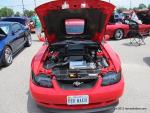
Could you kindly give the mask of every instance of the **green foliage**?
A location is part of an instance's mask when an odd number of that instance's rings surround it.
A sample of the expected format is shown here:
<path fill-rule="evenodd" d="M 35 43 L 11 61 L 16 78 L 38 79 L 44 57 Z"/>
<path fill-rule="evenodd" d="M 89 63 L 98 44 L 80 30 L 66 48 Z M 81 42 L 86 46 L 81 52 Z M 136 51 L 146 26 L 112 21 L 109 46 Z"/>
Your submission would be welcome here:
<path fill-rule="evenodd" d="M 34 11 L 30 10 L 25 10 L 24 13 L 24 15 L 29 17 L 33 16 Z"/>
<path fill-rule="evenodd" d="M 21 16 L 20 12 L 16 12 L 14 16 Z"/>
<path fill-rule="evenodd" d="M 147 8 L 145 4 L 139 4 L 139 9 L 143 9 Z"/>
<path fill-rule="evenodd" d="M 119 13 L 123 13 L 122 12 L 129 9 L 122 7 L 119 8 L 118 7 L 116 11 Z"/>
<path fill-rule="evenodd" d="M 0 17 L 8 17 L 14 15 L 14 13 L 13 9 L 5 7 L 4 7 L 0 9 Z"/>
<path fill-rule="evenodd" d="M 150 3 L 148 6 L 148 9 L 150 9 Z"/>
<path fill-rule="evenodd" d="M 139 8 L 138 7 L 134 7 L 133 10 L 138 10 Z"/>

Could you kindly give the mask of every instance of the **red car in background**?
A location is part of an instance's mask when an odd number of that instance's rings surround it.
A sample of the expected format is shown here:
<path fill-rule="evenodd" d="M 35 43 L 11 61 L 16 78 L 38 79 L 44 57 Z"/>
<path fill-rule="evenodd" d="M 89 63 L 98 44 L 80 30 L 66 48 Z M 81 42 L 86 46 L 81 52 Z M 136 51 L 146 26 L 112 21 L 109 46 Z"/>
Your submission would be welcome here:
<path fill-rule="evenodd" d="M 111 36 L 109 37 L 112 39 L 118 40 L 122 39 L 129 36 L 128 35 L 128 34 L 130 30 L 129 27 L 129 25 L 123 22 L 117 23 L 111 23 L 111 22 L 107 25 L 106 30 L 106 34 Z M 150 35 L 150 24 L 146 24 L 142 23 L 143 24 L 139 24 L 139 30 L 142 35 Z M 133 11 L 125 11 L 124 14 L 126 16 L 132 15 Z"/>
<path fill-rule="evenodd" d="M 114 110 L 114 108 L 118 103 L 120 97 L 122 96 L 124 88 L 124 81 L 121 69 L 121 63 L 119 58 L 117 54 L 112 49 L 107 42 L 103 41 L 104 37 L 105 29 L 111 15 L 115 8 L 112 4 L 98 0 L 65 0 L 65 2 L 59 0 L 57 1 L 49 2 L 42 5 L 36 8 L 36 12 L 40 19 L 48 42 L 48 44 L 44 44 L 39 51 L 34 57 L 31 65 L 30 92 L 33 98 L 38 105 L 48 108 L 49 111 L 59 113 L 61 112 L 66 113 L 79 113 L 77 112 L 87 113 L 103 111 Z"/>

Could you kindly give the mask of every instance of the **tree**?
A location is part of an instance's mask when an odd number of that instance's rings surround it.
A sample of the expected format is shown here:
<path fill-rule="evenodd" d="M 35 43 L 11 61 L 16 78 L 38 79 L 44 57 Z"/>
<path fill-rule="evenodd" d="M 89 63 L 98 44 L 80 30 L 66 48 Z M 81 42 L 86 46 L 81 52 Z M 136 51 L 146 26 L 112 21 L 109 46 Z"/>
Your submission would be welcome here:
<path fill-rule="evenodd" d="M 150 9 L 150 3 L 148 6 L 148 9 Z"/>
<path fill-rule="evenodd" d="M 138 10 L 139 8 L 138 7 L 134 7 L 133 10 Z"/>
<path fill-rule="evenodd" d="M 21 16 L 20 12 L 17 11 L 14 16 Z"/>
<path fill-rule="evenodd" d="M 14 13 L 13 9 L 5 7 L 3 8 L 1 8 L 0 11 L 0 17 L 8 17 L 14 15 Z"/>
<path fill-rule="evenodd" d="M 139 9 L 143 9 L 147 8 L 145 4 L 141 3 L 143 4 L 139 4 Z"/>
<path fill-rule="evenodd" d="M 24 15 L 29 17 L 33 16 L 34 11 L 30 10 L 25 10 L 24 13 Z"/>
<path fill-rule="evenodd" d="M 124 11 L 129 9 L 122 7 L 118 8 L 117 11 L 118 13 L 122 13 Z"/>

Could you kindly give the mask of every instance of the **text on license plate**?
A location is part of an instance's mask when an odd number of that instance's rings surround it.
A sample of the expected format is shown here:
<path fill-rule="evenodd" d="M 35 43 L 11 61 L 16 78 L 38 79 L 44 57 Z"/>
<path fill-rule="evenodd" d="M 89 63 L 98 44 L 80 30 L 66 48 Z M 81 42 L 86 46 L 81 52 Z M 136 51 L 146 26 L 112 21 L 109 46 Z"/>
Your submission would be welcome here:
<path fill-rule="evenodd" d="M 76 105 L 89 104 L 89 96 L 87 95 L 79 95 L 77 96 L 67 96 L 67 105 Z"/>

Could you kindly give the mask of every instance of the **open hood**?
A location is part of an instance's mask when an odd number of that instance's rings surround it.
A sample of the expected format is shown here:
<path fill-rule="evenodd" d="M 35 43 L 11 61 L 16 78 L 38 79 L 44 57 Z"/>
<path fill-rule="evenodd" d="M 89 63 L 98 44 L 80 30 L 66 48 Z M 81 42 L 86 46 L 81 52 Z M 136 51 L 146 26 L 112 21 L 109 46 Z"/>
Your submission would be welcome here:
<path fill-rule="evenodd" d="M 59 1 L 54 1 L 46 3 L 40 6 L 35 9 L 37 14 L 38 15 L 44 29 L 45 34 L 47 39 L 50 44 L 55 42 L 57 41 L 66 40 L 74 38 L 79 38 L 83 40 L 87 40 L 92 39 L 90 40 L 101 42 L 104 36 L 105 29 L 111 15 L 114 10 L 115 6 L 109 3 L 103 1 L 97 0 L 57 0 Z"/>

